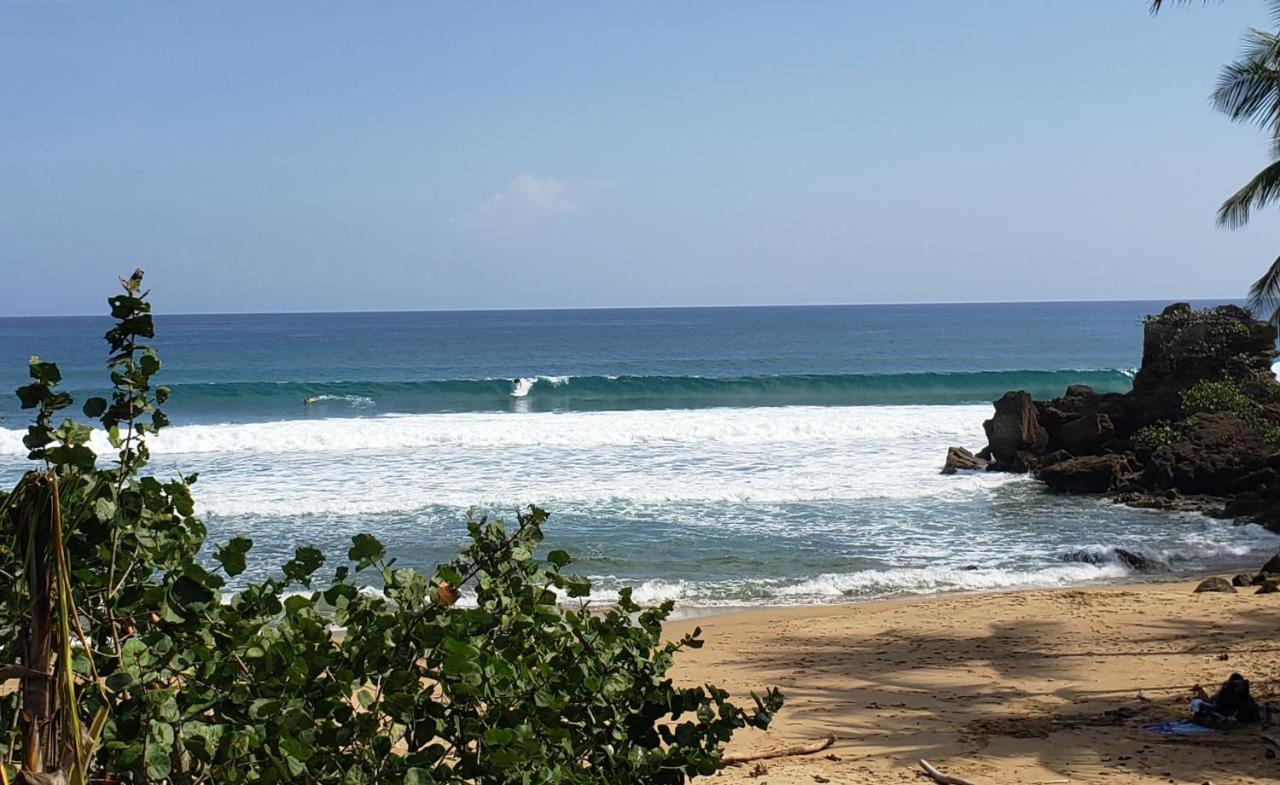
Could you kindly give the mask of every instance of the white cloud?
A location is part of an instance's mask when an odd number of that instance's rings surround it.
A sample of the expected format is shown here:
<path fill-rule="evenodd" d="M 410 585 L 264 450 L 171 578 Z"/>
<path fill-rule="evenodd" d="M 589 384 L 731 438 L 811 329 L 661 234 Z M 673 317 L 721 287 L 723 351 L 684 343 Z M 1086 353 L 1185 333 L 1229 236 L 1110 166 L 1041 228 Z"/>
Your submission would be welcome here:
<path fill-rule="evenodd" d="M 574 184 L 557 178 L 525 174 L 513 178 L 504 187 L 453 219 L 453 223 L 466 227 L 489 228 L 523 228 L 578 211 L 584 202 L 599 192 L 599 186 Z"/>

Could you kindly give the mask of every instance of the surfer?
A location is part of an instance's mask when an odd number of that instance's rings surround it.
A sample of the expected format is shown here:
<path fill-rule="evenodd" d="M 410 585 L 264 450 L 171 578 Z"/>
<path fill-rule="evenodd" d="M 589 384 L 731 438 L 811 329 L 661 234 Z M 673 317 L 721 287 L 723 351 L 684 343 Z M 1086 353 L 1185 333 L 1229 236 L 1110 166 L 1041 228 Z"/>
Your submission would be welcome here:
<path fill-rule="evenodd" d="M 304 405 L 309 405 L 319 402 L 319 396 L 312 396 L 304 399 Z"/>

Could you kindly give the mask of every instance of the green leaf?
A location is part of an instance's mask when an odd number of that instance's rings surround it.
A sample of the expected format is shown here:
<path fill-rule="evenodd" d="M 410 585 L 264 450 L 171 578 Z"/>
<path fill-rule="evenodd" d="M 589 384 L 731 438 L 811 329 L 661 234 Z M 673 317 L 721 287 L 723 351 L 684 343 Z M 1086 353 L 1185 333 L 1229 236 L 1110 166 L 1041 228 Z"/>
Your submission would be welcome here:
<path fill-rule="evenodd" d="M 357 569 L 363 569 L 384 559 L 386 555 L 385 546 L 375 537 L 369 534 L 361 533 L 352 537 L 353 546 L 348 550 L 348 558 L 357 563 Z"/>
<path fill-rule="evenodd" d="M 94 419 L 101 417 L 106 410 L 108 403 L 103 397 L 90 397 L 84 403 L 82 409 L 85 416 Z"/>
<path fill-rule="evenodd" d="M 95 515 L 99 521 L 106 523 L 110 522 L 114 518 L 117 508 L 116 504 L 113 500 L 106 498 L 99 498 L 94 503 L 94 509 Z"/>
<path fill-rule="evenodd" d="M 152 722 L 148 729 L 146 751 L 144 761 L 147 776 L 153 780 L 164 780 L 171 771 L 171 757 L 174 746 L 174 732 L 172 727 L 168 724 Z"/>
<path fill-rule="evenodd" d="M 282 566 L 284 575 L 291 581 L 310 585 L 310 576 L 324 564 L 324 556 L 319 549 L 308 546 L 296 548 L 294 558 Z"/>
<path fill-rule="evenodd" d="M 228 576 L 234 577 L 244 572 L 246 568 L 246 557 L 253 544 L 253 540 L 242 536 L 237 536 L 215 550 L 213 557 L 222 567 Z"/>
<path fill-rule="evenodd" d="M 556 566 L 561 568 L 570 564 L 572 560 L 569 554 L 563 550 L 552 550 L 547 556 L 547 561 Z"/>
<path fill-rule="evenodd" d="M 428 770 L 417 767 L 412 767 L 407 770 L 403 785 L 435 785 L 436 781 Z"/>
<path fill-rule="evenodd" d="M 54 363 L 42 361 L 39 357 L 32 355 L 29 361 L 29 374 L 31 379 L 42 386 L 51 387 L 60 383 L 62 379 L 58 366 Z"/>
<path fill-rule="evenodd" d="M 264 699 L 254 700 L 250 705 L 248 711 L 249 718 L 257 720 L 271 718 L 279 713 L 281 706 L 280 701 L 275 699 Z"/>

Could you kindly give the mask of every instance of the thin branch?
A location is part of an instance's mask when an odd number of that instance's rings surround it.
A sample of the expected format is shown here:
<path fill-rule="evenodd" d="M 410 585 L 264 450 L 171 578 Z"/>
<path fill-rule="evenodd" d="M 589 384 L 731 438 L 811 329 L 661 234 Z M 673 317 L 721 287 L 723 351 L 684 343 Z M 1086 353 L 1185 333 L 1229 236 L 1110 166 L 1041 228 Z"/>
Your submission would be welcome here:
<path fill-rule="evenodd" d="M 835 735 L 828 735 L 824 740 L 807 745 L 801 745 L 768 752 L 753 753 L 741 755 L 732 755 L 721 757 L 721 763 L 725 766 L 736 765 L 759 760 L 815 754 L 832 746 L 835 742 Z"/>
<path fill-rule="evenodd" d="M 924 771 L 932 780 L 940 785 L 975 785 L 971 781 L 952 775 L 945 774 L 937 769 L 925 759 L 919 759 L 920 766 Z"/>

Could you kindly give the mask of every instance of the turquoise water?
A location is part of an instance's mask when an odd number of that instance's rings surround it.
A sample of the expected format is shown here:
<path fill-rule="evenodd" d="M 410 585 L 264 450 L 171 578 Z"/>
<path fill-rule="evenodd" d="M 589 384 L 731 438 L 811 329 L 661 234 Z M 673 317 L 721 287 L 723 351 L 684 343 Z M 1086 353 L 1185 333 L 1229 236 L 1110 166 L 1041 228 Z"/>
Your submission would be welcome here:
<path fill-rule="evenodd" d="M 942 478 L 937 472 L 947 445 L 981 446 L 990 400 L 1011 388 L 1049 397 L 1078 382 L 1106 391 L 1126 391 L 1140 358 L 1141 318 L 1164 303 L 999 304 L 547 311 L 158 316 L 164 381 L 175 391 L 167 409 L 176 423 L 152 445 L 158 470 L 200 472 L 197 499 L 215 540 L 243 532 L 256 540 L 251 575 L 263 575 L 298 543 L 313 542 L 336 554 L 355 531 L 374 531 L 408 564 L 426 566 L 447 558 L 461 544 L 467 509 L 502 513 L 534 501 L 551 510 L 550 544 L 576 554 L 580 571 L 596 579 L 601 599 L 627 584 L 647 601 L 673 597 L 690 606 L 823 602 L 896 593 L 1067 584 L 1125 576 L 1113 548 L 1144 551 L 1177 572 L 1246 563 L 1280 546 L 1280 539 L 1253 527 L 1112 506 L 1099 500 L 1049 495 L 1027 478 L 981 473 Z M 26 356 L 34 352 L 60 363 L 70 389 L 100 390 L 106 320 L 95 318 L 0 319 L 0 386 L 11 389 L 23 382 Z M 21 470 L 23 413 L 7 398 L 0 402 L 0 481 L 11 482 Z"/>

